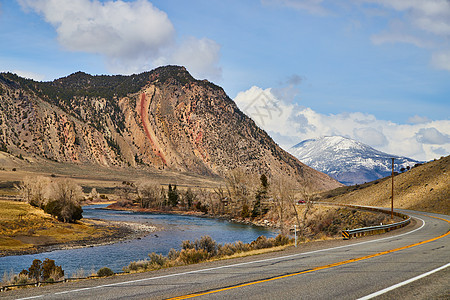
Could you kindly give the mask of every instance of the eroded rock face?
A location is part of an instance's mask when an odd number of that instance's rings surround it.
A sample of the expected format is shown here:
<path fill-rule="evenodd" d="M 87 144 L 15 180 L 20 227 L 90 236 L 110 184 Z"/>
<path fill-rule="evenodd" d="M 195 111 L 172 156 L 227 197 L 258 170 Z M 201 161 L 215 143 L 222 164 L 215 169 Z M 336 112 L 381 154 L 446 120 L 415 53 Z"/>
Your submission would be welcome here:
<path fill-rule="evenodd" d="M 12 74 L 0 74 L 0 146 L 14 153 L 26 153 L 61 162 L 78 163 L 93 163 L 105 166 L 135 167 L 148 166 L 156 168 L 190 172 L 205 175 L 225 175 L 229 170 L 240 167 L 255 173 L 300 178 L 320 189 L 332 188 L 340 185 L 331 178 L 304 165 L 273 142 L 271 138 L 240 110 L 221 88 L 207 81 L 195 80 L 183 67 L 167 66 L 137 75 L 125 76 L 93 76 L 79 72 L 52 82 L 36 82 L 18 77 Z"/>

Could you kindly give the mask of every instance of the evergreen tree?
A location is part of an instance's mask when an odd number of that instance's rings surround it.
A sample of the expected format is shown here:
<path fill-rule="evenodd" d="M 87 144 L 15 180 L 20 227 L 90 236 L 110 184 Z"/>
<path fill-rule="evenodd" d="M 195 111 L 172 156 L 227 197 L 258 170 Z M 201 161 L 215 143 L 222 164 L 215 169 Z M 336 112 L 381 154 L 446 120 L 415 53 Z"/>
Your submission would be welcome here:
<path fill-rule="evenodd" d="M 174 207 L 178 205 L 179 197 L 179 195 L 175 184 L 172 188 L 172 186 L 173 185 L 169 184 L 168 193 L 168 202 L 170 206 Z"/>
<path fill-rule="evenodd" d="M 254 218 L 258 217 L 264 213 L 262 210 L 261 205 L 261 201 L 266 199 L 268 191 L 269 185 L 267 177 L 265 174 L 262 174 L 260 178 L 260 186 L 256 193 L 255 197 L 255 201 L 251 215 Z"/>
<path fill-rule="evenodd" d="M 185 198 L 187 203 L 188 208 L 190 209 L 192 207 L 194 199 L 195 199 L 195 196 L 191 189 L 192 188 L 188 188 L 188 189 L 185 194 Z"/>

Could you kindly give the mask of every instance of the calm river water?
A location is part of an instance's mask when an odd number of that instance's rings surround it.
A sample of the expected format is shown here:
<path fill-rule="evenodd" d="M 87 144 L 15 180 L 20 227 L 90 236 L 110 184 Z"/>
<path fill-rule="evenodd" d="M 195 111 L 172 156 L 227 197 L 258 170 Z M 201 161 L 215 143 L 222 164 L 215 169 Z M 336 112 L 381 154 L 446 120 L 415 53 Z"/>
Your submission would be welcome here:
<path fill-rule="evenodd" d="M 122 211 L 115 211 L 100 209 L 107 205 L 93 205 L 83 207 L 85 218 L 90 218 L 147 223 L 158 227 L 157 231 L 141 239 L 119 242 L 111 245 L 65 250 L 60 250 L 30 255 L 0 257 L 0 277 L 5 271 L 9 272 L 13 270 L 16 274 L 23 269 L 27 269 L 36 258 L 42 261 L 46 258 L 53 259 L 57 265 L 61 265 L 67 278 L 73 275 L 75 271 L 82 269 L 87 273 L 107 266 L 117 273 L 130 262 L 148 258 L 149 253 L 154 252 L 166 255 L 171 247 L 180 250 L 182 241 L 199 239 L 201 236 L 208 235 L 220 243 L 225 243 L 238 241 L 251 242 L 261 235 L 272 237 L 277 235 L 278 231 L 259 227 L 232 223 L 224 220 L 166 214 L 158 214 Z"/>

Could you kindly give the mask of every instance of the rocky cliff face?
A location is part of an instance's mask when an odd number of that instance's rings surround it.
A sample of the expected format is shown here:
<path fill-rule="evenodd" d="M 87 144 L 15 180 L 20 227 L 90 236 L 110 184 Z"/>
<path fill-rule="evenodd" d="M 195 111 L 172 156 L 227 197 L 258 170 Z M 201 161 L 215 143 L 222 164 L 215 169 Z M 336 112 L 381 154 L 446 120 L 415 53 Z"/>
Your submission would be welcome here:
<path fill-rule="evenodd" d="M 52 82 L 37 82 L 21 78 L 13 74 L 5 73 L 0 74 L 0 150 L 18 154 L 36 156 L 64 163 L 92 163 L 107 166 L 130 167 L 149 167 L 190 172 L 199 174 L 224 176 L 230 169 L 245 168 L 252 172 L 274 176 L 296 177 L 309 183 L 320 189 L 329 189 L 340 185 L 333 179 L 306 166 L 276 145 L 268 135 L 249 118 L 243 114 L 221 88 L 207 81 L 196 80 L 182 67 L 168 66 L 137 75 L 125 76 L 93 76 L 79 72 Z"/>

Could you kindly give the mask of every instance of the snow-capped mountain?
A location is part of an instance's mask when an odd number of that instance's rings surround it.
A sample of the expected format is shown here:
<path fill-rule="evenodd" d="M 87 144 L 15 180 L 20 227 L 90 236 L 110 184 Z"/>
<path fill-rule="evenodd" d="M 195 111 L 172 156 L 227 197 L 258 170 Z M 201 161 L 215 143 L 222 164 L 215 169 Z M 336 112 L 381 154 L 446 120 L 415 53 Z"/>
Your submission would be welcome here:
<path fill-rule="evenodd" d="M 392 155 L 379 151 L 363 143 L 347 138 L 339 136 L 330 136 L 317 139 L 311 139 L 303 141 L 289 149 L 289 152 L 307 165 L 317 170 L 327 174 L 344 184 L 349 185 L 358 184 L 371 181 L 390 175 L 392 171 L 392 158 L 395 158 L 394 163 L 394 170 L 398 172 L 403 168 L 411 167 L 420 162 L 409 158 Z"/>

